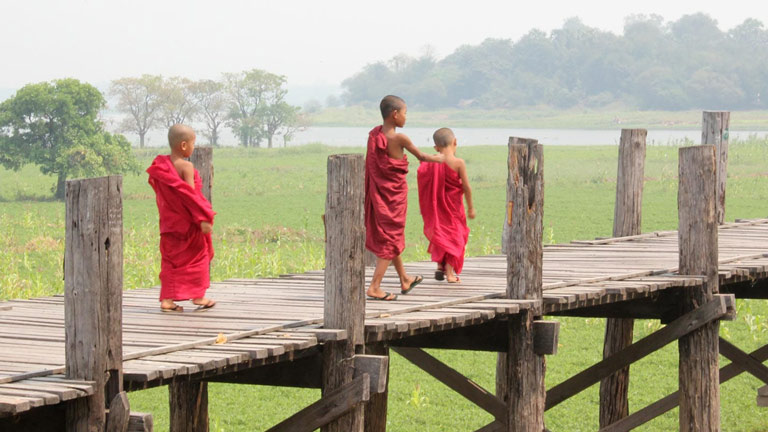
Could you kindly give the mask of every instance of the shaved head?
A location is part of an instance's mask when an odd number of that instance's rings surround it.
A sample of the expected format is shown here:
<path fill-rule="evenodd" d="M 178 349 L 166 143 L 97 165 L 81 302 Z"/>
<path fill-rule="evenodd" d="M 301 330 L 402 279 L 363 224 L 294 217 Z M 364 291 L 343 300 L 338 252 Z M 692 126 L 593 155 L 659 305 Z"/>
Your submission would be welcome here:
<path fill-rule="evenodd" d="M 381 114 L 383 119 L 385 119 L 394 111 L 400 110 L 405 107 L 406 103 L 403 99 L 397 96 L 391 95 L 387 95 L 381 100 L 380 105 Z"/>
<path fill-rule="evenodd" d="M 171 148 L 174 148 L 179 145 L 183 140 L 188 142 L 192 140 L 196 137 L 194 130 L 190 127 L 186 125 L 180 124 L 175 124 L 169 128 L 168 133 L 168 141 Z"/>
<path fill-rule="evenodd" d="M 443 148 L 451 144 L 455 138 L 453 131 L 449 128 L 441 128 L 434 132 L 433 137 L 433 141 L 435 146 Z"/>

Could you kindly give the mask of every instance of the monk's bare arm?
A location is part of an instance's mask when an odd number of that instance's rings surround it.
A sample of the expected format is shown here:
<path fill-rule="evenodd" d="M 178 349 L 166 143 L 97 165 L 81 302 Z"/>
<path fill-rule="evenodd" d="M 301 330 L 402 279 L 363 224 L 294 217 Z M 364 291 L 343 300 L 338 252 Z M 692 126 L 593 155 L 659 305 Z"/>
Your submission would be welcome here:
<path fill-rule="evenodd" d="M 467 206 L 468 216 L 470 219 L 474 219 L 476 214 L 473 205 L 471 188 L 469 182 L 466 167 L 464 160 L 459 159 L 460 163 L 458 173 L 461 179 Z"/>
<path fill-rule="evenodd" d="M 441 154 L 432 155 L 421 152 L 412 142 L 407 136 L 403 134 L 399 134 L 400 141 L 403 148 L 407 150 L 412 154 L 420 161 L 435 162 L 442 163 L 444 160 L 444 156 Z"/>
<path fill-rule="evenodd" d="M 200 225 L 201 230 L 203 234 L 207 234 L 212 232 L 212 224 L 208 222 L 204 221 L 202 221 Z"/>

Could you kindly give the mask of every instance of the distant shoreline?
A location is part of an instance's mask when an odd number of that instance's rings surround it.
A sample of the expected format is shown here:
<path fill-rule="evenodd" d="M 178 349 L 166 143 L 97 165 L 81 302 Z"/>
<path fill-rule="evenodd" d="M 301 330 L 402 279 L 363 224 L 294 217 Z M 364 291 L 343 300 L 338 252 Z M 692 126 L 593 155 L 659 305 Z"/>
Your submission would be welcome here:
<path fill-rule="evenodd" d="M 558 129 L 601 129 L 634 128 L 677 130 L 699 129 L 701 125 L 702 110 L 674 111 L 645 111 L 625 109 L 580 109 L 558 110 L 547 108 L 538 108 L 507 110 L 456 109 L 432 111 L 422 111 L 417 108 L 411 108 L 408 112 L 408 127 L 419 127 L 507 128 Z M 312 127 L 359 127 L 372 126 L 381 121 L 376 108 L 352 107 L 330 108 L 308 115 Z M 768 131 L 768 111 L 732 111 L 730 130 Z"/>

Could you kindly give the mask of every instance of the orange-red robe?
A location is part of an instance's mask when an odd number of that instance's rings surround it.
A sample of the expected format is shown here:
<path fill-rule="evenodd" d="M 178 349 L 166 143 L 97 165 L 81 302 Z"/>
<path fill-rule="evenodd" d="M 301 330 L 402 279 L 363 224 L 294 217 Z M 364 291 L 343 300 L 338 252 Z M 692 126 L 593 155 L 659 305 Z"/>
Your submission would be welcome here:
<path fill-rule="evenodd" d="M 213 223 L 215 213 L 210 203 L 202 194 L 202 182 L 196 169 L 194 173 L 194 189 L 182 179 L 175 168 L 168 155 L 158 155 L 148 169 L 149 183 L 155 191 L 159 215 L 161 266 L 160 278 L 161 284 L 160 299 L 185 300 L 203 297 L 210 284 L 210 263 L 214 253 L 210 234 L 203 234 L 199 224 L 204 221 Z"/>
<path fill-rule="evenodd" d="M 417 171 L 417 175 L 420 209 L 424 223 L 424 233 L 430 243 L 428 249 L 432 260 L 442 265 L 449 264 L 458 275 L 461 271 L 463 266 L 465 249 L 470 231 L 466 223 L 466 217 L 463 202 L 463 185 L 458 173 L 443 163 L 436 163 L 422 162 Z"/>
<path fill-rule="evenodd" d="M 377 126 L 369 132 L 365 170 L 365 212 L 366 234 L 366 248 L 379 258 L 390 260 L 400 255 L 405 247 L 405 237 L 404 232 L 407 209 L 407 196 L 408 188 L 406 177 L 408 170 L 408 162 L 405 156 L 400 160 L 389 157 L 387 149 L 387 139 L 381 131 L 382 126 Z"/>

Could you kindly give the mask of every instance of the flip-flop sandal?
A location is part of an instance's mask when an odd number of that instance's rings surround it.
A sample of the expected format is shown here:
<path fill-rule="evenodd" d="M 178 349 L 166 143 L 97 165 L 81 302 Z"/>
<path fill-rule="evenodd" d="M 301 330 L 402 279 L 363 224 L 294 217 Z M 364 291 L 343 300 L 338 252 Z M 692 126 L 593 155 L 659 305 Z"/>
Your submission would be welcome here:
<path fill-rule="evenodd" d="M 435 279 L 439 281 L 443 281 L 445 277 L 445 274 L 443 270 L 436 270 L 434 276 Z"/>
<path fill-rule="evenodd" d="M 382 297 L 367 296 L 367 299 L 371 300 L 384 301 L 393 301 L 397 299 L 399 297 L 395 294 L 392 294 L 388 292 L 385 292 L 385 295 Z M 392 299 L 388 297 L 393 296 Z"/>
<path fill-rule="evenodd" d="M 216 305 L 216 301 L 212 300 L 209 300 L 206 304 L 202 305 L 198 305 L 198 307 L 193 311 L 197 312 L 206 310 L 211 308 L 215 306 Z"/>
<path fill-rule="evenodd" d="M 175 312 L 179 313 L 183 312 L 183 306 L 177 305 L 179 304 L 174 304 L 174 306 L 170 308 L 163 308 L 161 305 L 161 311 L 164 312 Z"/>
<path fill-rule="evenodd" d="M 452 281 L 449 280 L 446 282 L 451 283 L 460 283 L 461 281 L 459 277 L 457 275 L 456 280 Z"/>
<path fill-rule="evenodd" d="M 423 281 L 423 277 L 419 275 L 417 275 L 414 280 L 409 286 L 407 289 L 401 289 L 401 294 L 405 295 L 409 293 L 412 289 Z"/>

